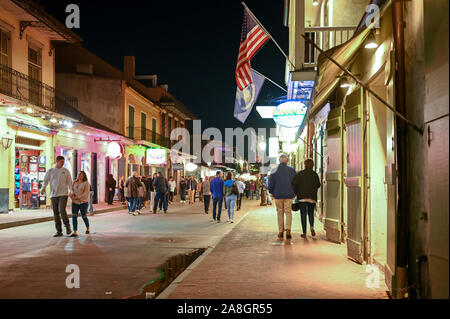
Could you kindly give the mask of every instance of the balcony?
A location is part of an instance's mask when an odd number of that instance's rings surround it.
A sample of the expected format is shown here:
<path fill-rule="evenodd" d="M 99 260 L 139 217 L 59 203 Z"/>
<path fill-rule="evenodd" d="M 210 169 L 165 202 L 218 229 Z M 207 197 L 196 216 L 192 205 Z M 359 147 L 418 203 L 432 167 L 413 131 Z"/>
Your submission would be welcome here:
<path fill-rule="evenodd" d="M 309 27 L 305 28 L 305 36 L 312 40 L 318 47 L 325 51 L 337 46 L 338 46 L 347 41 L 352 37 L 357 26 L 341 26 L 337 27 Z M 305 54 L 304 67 L 308 68 L 317 67 L 317 62 L 318 56 L 320 52 L 311 44 L 305 40 Z"/>
<path fill-rule="evenodd" d="M 154 131 L 141 127 L 127 127 L 127 129 L 128 137 L 132 138 L 136 140 L 141 140 L 154 144 L 170 149 L 176 142 L 177 141 L 172 141 L 167 137 L 165 137 L 159 134 Z"/>
<path fill-rule="evenodd" d="M 4 94 L 22 102 L 29 103 L 49 111 L 55 111 L 55 89 L 52 87 L 30 77 L 16 70 L 10 68 L 4 65 L 0 64 L 0 93 Z"/>

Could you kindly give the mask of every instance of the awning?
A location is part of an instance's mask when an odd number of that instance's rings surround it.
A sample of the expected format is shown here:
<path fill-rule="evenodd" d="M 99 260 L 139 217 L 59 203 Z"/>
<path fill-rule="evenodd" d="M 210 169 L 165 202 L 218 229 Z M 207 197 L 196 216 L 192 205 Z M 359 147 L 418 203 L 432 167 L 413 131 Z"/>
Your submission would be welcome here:
<path fill-rule="evenodd" d="M 326 103 L 327 99 L 337 86 L 339 83 L 339 78 L 344 72 L 335 64 L 322 54 L 320 54 L 318 60 L 318 69 L 316 83 L 312 96 L 311 103 L 310 116 L 314 116 L 323 106 Z M 368 15 L 364 15 L 363 19 L 364 23 L 359 26 L 354 36 L 348 41 L 325 52 L 329 56 L 345 68 L 348 68 L 356 54 L 373 28 L 375 23 L 375 20 L 368 27 L 365 23 Z M 374 0 L 370 3 L 375 3 L 381 5 L 380 14 L 380 19 L 384 14 L 392 2 L 388 0 Z M 361 30 L 362 25 L 366 27 Z"/>
<path fill-rule="evenodd" d="M 325 103 L 327 99 L 337 86 L 339 82 L 339 78 L 344 72 L 326 57 L 320 53 L 318 61 L 318 73 L 317 80 L 312 99 L 312 106 L 310 112 L 310 116 L 311 116 L 318 112 Z M 325 52 L 344 67 L 347 68 L 360 47 L 364 42 L 371 30 L 367 28 L 362 31 L 362 32 L 346 42 Z"/>

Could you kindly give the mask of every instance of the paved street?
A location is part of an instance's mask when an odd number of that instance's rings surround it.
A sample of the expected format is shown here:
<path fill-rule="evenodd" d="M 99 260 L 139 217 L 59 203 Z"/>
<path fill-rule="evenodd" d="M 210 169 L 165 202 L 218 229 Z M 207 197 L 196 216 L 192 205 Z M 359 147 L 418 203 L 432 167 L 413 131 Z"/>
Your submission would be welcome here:
<path fill-rule="evenodd" d="M 219 224 L 211 222 L 211 214 L 205 215 L 199 203 L 194 206 L 172 204 L 167 215 L 160 213 L 156 215 L 147 213 L 141 216 L 130 216 L 124 211 L 96 215 L 90 218 L 92 234 L 84 235 L 84 225 L 79 217 L 79 238 L 64 237 L 52 238 L 55 230 L 53 221 L 0 230 L 0 287 L 0 298 L 122 298 L 139 294 L 142 285 L 160 276 L 157 268 L 172 256 L 191 252 L 197 248 L 205 248 L 216 243 L 228 231 L 236 224 L 223 223 Z M 67 264 L 77 264 L 80 268 L 81 281 L 79 289 L 67 289 L 65 283 L 68 275 L 65 271 Z M 237 220 L 246 212 L 237 212 Z M 247 204 L 257 205 L 255 201 Z M 222 220 L 226 219 L 224 214 Z"/>
<path fill-rule="evenodd" d="M 366 267 L 355 263 L 346 258 L 346 246 L 327 242 L 320 222 L 316 221 L 317 239 L 308 236 L 307 240 L 300 238 L 300 222 L 298 212 L 293 215 L 293 238 L 289 244 L 281 244 L 276 237 L 276 217 L 275 207 L 256 208 L 217 245 L 213 251 L 180 282 L 175 281 L 160 297 L 185 299 L 196 298 L 226 299 L 247 298 L 261 299 L 272 298 L 294 299 L 325 298 L 387 298 L 384 276 L 380 275 L 380 288 L 368 289 L 365 285 L 367 276 Z"/>

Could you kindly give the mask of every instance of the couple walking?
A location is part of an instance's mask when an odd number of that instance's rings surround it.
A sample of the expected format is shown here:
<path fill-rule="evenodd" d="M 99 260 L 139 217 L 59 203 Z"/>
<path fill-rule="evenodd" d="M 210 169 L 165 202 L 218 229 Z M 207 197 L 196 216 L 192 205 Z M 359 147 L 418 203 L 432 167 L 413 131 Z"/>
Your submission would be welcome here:
<path fill-rule="evenodd" d="M 216 177 L 210 181 L 210 191 L 213 198 L 213 215 L 212 221 L 216 221 L 220 224 L 221 213 L 223 201 L 225 198 L 225 205 L 228 211 L 228 221 L 232 223 L 234 222 L 234 211 L 237 200 L 239 196 L 239 190 L 237 182 L 233 180 L 233 174 L 230 172 L 227 173 L 226 181 L 223 180 L 223 173 L 220 171 L 216 173 Z"/>
<path fill-rule="evenodd" d="M 87 212 L 90 199 L 90 186 L 85 171 L 80 171 L 76 180 L 72 182 L 70 171 L 63 167 L 66 159 L 62 156 L 56 157 L 56 165 L 46 173 L 40 194 L 45 195 L 45 189 L 50 183 L 50 196 L 54 217 L 55 224 L 57 232 L 53 237 L 59 237 L 63 236 L 61 218 L 66 228 L 66 233 L 72 237 L 78 237 L 78 215 L 80 212 L 86 227 L 86 234 L 90 234 L 90 228 L 89 221 L 87 217 Z M 66 210 L 68 196 L 72 201 L 72 214 L 73 234 L 72 232 Z"/>
<path fill-rule="evenodd" d="M 311 236 L 315 236 L 314 223 L 314 211 L 317 200 L 317 190 L 321 185 L 320 180 L 317 174 L 313 169 L 314 163 L 312 159 L 305 160 L 305 169 L 297 173 L 292 167 L 286 166 L 289 159 L 287 155 L 284 154 L 280 156 L 280 165 L 273 171 L 269 177 L 269 191 L 275 199 L 276 207 L 278 216 L 279 238 L 284 238 L 284 232 L 286 232 L 286 239 L 292 238 L 291 232 L 292 218 L 292 200 L 296 197 L 300 209 L 302 229 L 301 237 L 306 239 L 307 219 L 309 220 Z M 285 214 L 286 216 L 286 224 L 285 221 Z"/>

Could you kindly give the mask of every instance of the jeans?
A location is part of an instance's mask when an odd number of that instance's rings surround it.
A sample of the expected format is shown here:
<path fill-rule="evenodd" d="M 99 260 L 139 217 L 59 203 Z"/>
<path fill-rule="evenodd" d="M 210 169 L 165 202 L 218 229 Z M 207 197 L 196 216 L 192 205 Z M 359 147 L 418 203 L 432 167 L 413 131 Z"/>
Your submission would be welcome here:
<path fill-rule="evenodd" d="M 228 214 L 228 216 L 229 220 L 233 220 L 234 216 L 234 210 L 237 198 L 237 195 L 233 195 L 235 194 L 228 196 L 225 198 Z"/>
<path fill-rule="evenodd" d="M 208 212 L 209 211 L 209 207 L 210 203 L 211 195 L 203 195 L 204 201 L 204 206 L 205 212 Z"/>
<path fill-rule="evenodd" d="M 249 193 L 250 199 L 253 200 L 254 198 L 254 190 L 250 190 Z"/>
<path fill-rule="evenodd" d="M 143 199 L 142 197 L 138 197 L 137 199 L 136 197 L 136 210 L 139 210 L 139 212 L 142 207 Z"/>
<path fill-rule="evenodd" d="M 213 219 L 216 220 L 220 221 L 221 214 L 223 201 L 223 197 L 219 197 L 221 198 L 213 198 Z M 216 209 L 218 205 L 218 209 L 217 214 L 216 216 Z"/>
<path fill-rule="evenodd" d="M 94 210 L 93 205 L 93 201 L 94 191 L 90 191 L 90 199 L 88 204 L 89 208 L 88 206 L 89 213 L 93 214 Z"/>
<path fill-rule="evenodd" d="M 310 227 L 314 227 L 314 217 L 315 203 L 303 202 L 299 202 L 299 206 L 301 215 L 301 222 L 302 226 L 303 234 L 306 234 L 307 222 L 307 216 L 309 220 Z"/>
<path fill-rule="evenodd" d="M 172 202 L 173 202 L 174 194 L 173 190 L 172 192 L 171 190 L 169 193 L 169 201 Z"/>
<path fill-rule="evenodd" d="M 167 212 L 167 197 L 166 193 L 157 192 L 156 195 L 153 208 L 153 212 L 156 212 L 158 204 L 158 203 L 161 199 L 162 203 L 164 209 L 164 212 Z"/>
<path fill-rule="evenodd" d="M 186 191 L 182 189 L 181 191 L 180 189 L 180 200 L 182 201 L 186 201 Z"/>
<path fill-rule="evenodd" d="M 82 218 L 87 229 L 89 226 L 89 221 L 87 217 L 87 215 L 88 203 L 86 203 L 78 204 L 72 203 L 72 219 L 73 227 L 74 231 L 77 231 L 78 227 L 78 213 L 80 210 Z"/>
<path fill-rule="evenodd" d="M 136 209 L 138 198 L 135 198 L 131 197 L 128 199 L 129 201 L 128 209 L 130 213 L 131 212 L 134 213 Z"/>
<path fill-rule="evenodd" d="M 259 200 L 260 198 L 260 191 L 259 190 L 255 190 L 256 195 L 256 199 Z"/>
<path fill-rule="evenodd" d="M 70 231 L 70 225 L 66 210 L 68 196 L 58 196 L 60 197 L 55 197 L 51 198 L 51 202 L 53 210 L 55 223 L 55 226 L 58 233 L 62 233 L 62 227 L 61 218 L 66 228 L 66 230 Z"/>

